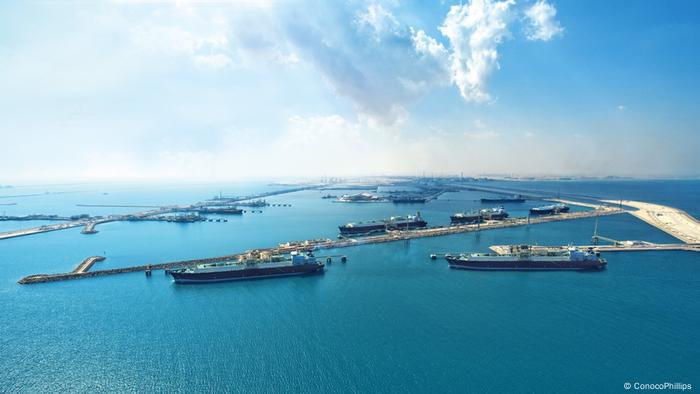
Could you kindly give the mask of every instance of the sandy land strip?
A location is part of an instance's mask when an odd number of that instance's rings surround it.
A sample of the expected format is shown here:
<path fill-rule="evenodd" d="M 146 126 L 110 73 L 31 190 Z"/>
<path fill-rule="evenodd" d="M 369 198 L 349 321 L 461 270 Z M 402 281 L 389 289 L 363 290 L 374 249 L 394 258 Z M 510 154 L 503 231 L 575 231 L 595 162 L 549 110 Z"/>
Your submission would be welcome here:
<path fill-rule="evenodd" d="M 700 221 L 699 221 L 684 211 L 676 208 L 661 205 L 642 202 L 626 200 L 601 200 L 604 202 L 612 204 L 620 204 L 638 209 L 635 211 L 629 211 L 629 213 L 650 224 L 687 243 L 700 243 Z"/>

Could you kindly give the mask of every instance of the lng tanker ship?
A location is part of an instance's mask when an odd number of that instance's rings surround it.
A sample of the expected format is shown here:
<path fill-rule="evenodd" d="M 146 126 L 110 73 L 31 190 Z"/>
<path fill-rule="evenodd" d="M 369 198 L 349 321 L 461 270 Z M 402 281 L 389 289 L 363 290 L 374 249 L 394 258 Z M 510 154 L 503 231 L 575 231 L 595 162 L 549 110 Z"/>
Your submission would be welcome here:
<path fill-rule="evenodd" d="M 471 212 L 462 212 L 456 213 L 450 216 L 451 223 L 452 225 L 473 224 L 479 223 L 483 222 L 483 217 L 479 211 L 473 211 Z"/>
<path fill-rule="evenodd" d="M 573 247 L 566 249 L 550 249 L 542 251 L 534 251 L 527 246 L 523 246 L 509 254 L 476 253 L 453 255 L 444 255 L 450 268 L 472 270 L 599 270 L 606 267 L 607 261 L 601 257 L 599 253 L 590 249 L 583 251 Z"/>
<path fill-rule="evenodd" d="M 305 255 L 293 251 L 290 260 L 280 256 L 273 256 L 266 258 L 258 257 L 245 259 L 238 261 L 230 261 L 197 265 L 198 266 L 169 271 L 176 283 L 203 283 L 253 279 L 321 273 L 324 269 L 324 264 L 317 261 L 311 252 Z"/>
<path fill-rule="evenodd" d="M 555 205 L 550 205 L 531 208 L 529 211 L 531 215 L 551 215 L 568 212 L 571 209 L 567 205 L 563 204 L 553 204 Z"/>
<path fill-rule="evenodd" d="M 484 220 L 502 220 L 506 219 L 509 215 L 505 209 L 501 205 L 501 207 L 482 209 L 479 212 L 481 216 Z"/>
<path fill-rule="evenodd" d="M 388 219 L 374 221 L 350 223 L 339 226 L 341 236 L 365 235 L 384 232 L 388 230 L 409 230 L 427 227 L 427 223 L 421 216 L 419 211 L 416 215 L 400 216 L 395 216 Z"/>
<path fill-rule="evenodd" d="M 491 208 L 468 212 L 461 212 L 450 215 L 451 225 L 458 225 L 482 223 L 486 220 L 505 220 L 509 215 L 503 207 L 499 207 L 495 208 Z"/>

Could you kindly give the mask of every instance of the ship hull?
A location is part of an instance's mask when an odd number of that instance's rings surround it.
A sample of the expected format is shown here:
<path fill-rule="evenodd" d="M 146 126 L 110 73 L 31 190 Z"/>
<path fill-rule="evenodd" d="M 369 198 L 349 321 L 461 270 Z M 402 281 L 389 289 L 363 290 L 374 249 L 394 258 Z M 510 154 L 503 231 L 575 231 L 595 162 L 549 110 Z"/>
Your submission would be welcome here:
<path fill-rule="evenodd" d="M 356 226 L 351 227 L 341 226 L 339 227 L 340 233 L 342 236 L 365 235 L 379 233 L 386 231 L 386 227 L 385 223 L 380 225 Z"/>
<path fill-rule="evenodd" d="M 386 232 L 388 230 L 410 230 L 424 228 L 427 226 L 427 222 L 422 220 L 417 221 L 402 223 L 395 223 L 359 226 L 357 225 L 351 227 L 345 226 L 340 226 L 339 228 L 341 236 L 360 236 Z"/>
<path fill-rule="evenodd" d="M 569 207 L 563 207 L 565 208 L 555 209 L 530 209 L 530 214 L 534 216 L 552 215 L 562 213 L 566 213 L 570 211 Z"/>
<path fill-rule="evenodd" d="M 483 219 L 488 220 L 504 220 L 510 216 L 506 213 L 501 213 L 503 214 L 497 214 L 485 215 L 484 214 Z"/>
<path fill-rule="evenodd" d="M 413 222 L 401 223 L 397 223 L 389 225 L 386 227 L 390 230 L 411 230 L 415 229 L 424 228 L 428 225 L 426 221 L 415 221 Z"/>
<path fill-rule="evenodd" d="M 238 270 L 214 272 L 205 272 L 197 273 L 172 271 L 171 274 L 173 276 L 175 283 L 182 284 L 207 283 L 230 281 L 259 279 L 279 277 L 318 274 L 324 272 L 324 264 L 315 263 L 313 264 L 306 264 L 292 265 L 280 267 L 258 267 Z"/>
<path fill-rule="evenodd" d="M 451 224 L 453 225 L 474 224 L 483 222 L 481 216 L 451 216 Z"/>
<path fill-rule="evenodd" d="M 492 260 L 469 261 L 456 258 L 446 257 L 450 268 L 466 270 L 508 271 L 535 271 L 570 270 L 581 271 L 600 270 L 605 268 L 607 264 L 604 260 L 597 261 L 577 262 L 573 262 L 564 260 L 560 261 L 535 261 L 529 260 L 507 261 L 507 262 Z"/>

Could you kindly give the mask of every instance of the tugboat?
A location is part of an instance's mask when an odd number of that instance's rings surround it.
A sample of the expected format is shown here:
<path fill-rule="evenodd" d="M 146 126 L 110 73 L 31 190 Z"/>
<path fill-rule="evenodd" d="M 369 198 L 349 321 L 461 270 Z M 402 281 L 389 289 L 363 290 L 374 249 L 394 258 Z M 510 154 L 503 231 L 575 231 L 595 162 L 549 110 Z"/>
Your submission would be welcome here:
<path fill-rule="evenodd" d="M 571 209 L 567 205 L 563 204 L 553 204 L 555 205 L 550 205 L 531 208 L 529 211 L 531 215 L 551 215 L 568 212 Z"/>
<path fill-rule="evenodd" d="M 228 261 L 215 263 L 201 264 L 194 267 L 168 271 L 174 277 L 174 282 L 180 284 L 203 283 L 265 278 L 322 273 L 324 269 L 324 264 L 317 261 L 311 252 L 305 255 L 297 252 L 291 252 L 291 261 L 281 256 L 261 256 L 255 257 L 251 256 L 237 261 Z"/>
<path fill-rule="evenodd" d="M 482 253 L 474 253 L 454 255 L 447 254 L 445 256 L 450 268 L 470 270 L 601 270 L 607 266 L 607 261 L 591 248 L 582 251 L 574 247 L 570 247 L 566 249 L 548 249 L 540 251 L 533 250 L 527 245 L 523 245 L 506 254 Z"/>

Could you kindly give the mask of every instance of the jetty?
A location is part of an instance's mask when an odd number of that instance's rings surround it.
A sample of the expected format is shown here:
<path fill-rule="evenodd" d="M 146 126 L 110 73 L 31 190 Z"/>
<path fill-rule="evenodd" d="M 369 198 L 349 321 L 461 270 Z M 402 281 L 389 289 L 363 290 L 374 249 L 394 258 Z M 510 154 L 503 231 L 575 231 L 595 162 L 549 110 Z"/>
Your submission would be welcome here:
<path fill-rule="evenodd" d="M 102 261 L 106 259 L 104 256 L 91 256 L 86 259 L 81 263 L 77 266 L 73 273 L 82 273 L 86 272 L 97 262 Z"/>
<path fill-rule="evenodd" d="M 379 235 L 357 238 L 350 238 L 333 240 L 324 238 L 310 240 L 286 242 L 274 247 L 258 249 L 253 252 L 262 252 L 270 254 L 285 254 L 295 251 L 310 251 L 324 249 L 332 249 L 364 245 L 408 240 L 412 239 L 447 235 L 537 224 L 618 214 L 626 212 L 621 208 L 602 205 L 593 210 L 574 212 L 534 218 L 515 218 L 498 221 L 487 221 L 482 223 L 454 226 L 439 226 L 413 230 L 398 230 Z M 188 267 L 206 263 L 236 260 L 252 251 L 242 253 L 199 259 L 161 263 L 145 264 L 112 269 L 76 272 L 76 270 L 66 273 L 30 275 L 20 280 L 18 284 L 27 284 L 58 281 L 119 274 L 142 271 L 165 270 Z"/>
<path fill-rule="evenodd" d="M 684 243 L 655 243 L 644 241 L 622 241 L 600 236 L 597 232 L 597 223 L 593 238 L 594 245 L 580 245 L 574 247 L 582 249 L 591 249 L 601 252 L 630 252 L 653 251 L 685 251 L 700 252 L 700 222 L 683 210 L 663 205 L 627 200 L 599 200 L 607 204 L 616 204 L 619 208 L 630 207 L 635 209 L 625 209 L 624 211 L 669 234 L 683 242 Z M 489 248 L 499 254 L 511 253 L 520 247 L 516 245 L 494 245 Z M 551 198 L 546 200 L 567 204 L 588 207 L 595 207 L 595 204 L 577 201 Z M 530 246 L 530 250 L 565 249 L 572 246 Z M 598 245 L 599 240 L 610 241 L 612 245 Z"/>
<path fill-rule="evenodd" d="M 69 218 L 61 218 L 56 216 L 36 215 L 29 215 L 27 220 L 70 220 L 70 222 L 52 225 L 44 225 L 35 227 L 4 232 L 0 232 L 0 240 L 49 232 L 85 226 L 81 233 L 86 234 L 94 234 L 98 232 L 95 228 L 98 224 L 119 221 L 153 220 L 180 223 L 200 220 L 191 220 L 168 217 L 148 219 L 156 216 L 180 212 L 193 212 L 206 211 L 207 207 L 240 202 L 260 199 L 266 197 L 307 190 L 321 188 L 320 184 L 294 188 L 278 190 L 245 196 L 229 197 L 216 197 L 212 200 L 186 205 L 154 206 L 148 205 L 120 205 L 78 204 L 78 206 L 89 207 L 144 207 L 153 209 L 125 214 L 96 218 L 83 217 Z M 6 220 L 18 220 L 16 217 Z"/>
<path fill-rule="evenodd" d="M 542 251 L 556 249 L 560 249 L 564 250 L 573 247 L 584 250 L 591 249 L 600 252 L 627 252 L 660 251 L 687 251 L 700 252 L 700 244 L 660 244 L 642 241 L 618 241 L 618 243 L 611 245 L 590 245 L 568 246 L 528 246 L 531 251 Z M 489 248 L 497 254 L 508 254 L 520 249 L 520 245 L 493 245 Z"/>
<path fill-rule="evenodd" d="M 592 196 L 576 196 L 577 200 L 540 196 L 522 194 L 528 198 L 538 198 L 544 200 L 590 208 L 596 208 L 600 203 L 612 206 L 617 206 L 626 212 L 651 225 L 669 234 L 687 244 L 693 244 L 700 243 L 700 221 L 681 209 L 658 204 L 629 200 L 621 200 L 599 199 Z M 473 186 L 469 185 L 468 189 L 498 193 L 512 193 L 520 190 L 513 189 Z M 581 198 L 591 201 L 582 203 Z M 533 193 L 529 191 L 522 191 L 526 193 Z M 624 207 L 632 208 L 626 210 Z"/>
<path fill-rule="evenodd" d="M 594 209 L 600 205 L 600 204 L 591 203 L 572 200 L 567 199 L 553 198 L 548 198 L 543 200 L 569 205 L 582 206 L 580 207 L 592 208 Z"/>
<path fill-rule="evenodd" d="M 606 203 L 635 208 L 637 210 L 629 210 L 628 213 L 661 230 L 686 243 L 700 243 L 700 221 L 699 221 L 684 211 L 679 209 L 662 205 L 635 201 L 627 200 L 601 200 Z"/>
<path fill-rule="evenodd" d="M 675 244 L 659 244 L 642 241 L 619 241 L 597 235 L 597 226 L 594 235 L 594 245 L 583 245 L 578 248 L 591 248 L 603 252 L 660 251 L 700 251 L 700 222 L 682 210 L 661 205 L 627 200 L 593 200 L 587 202 L 542 196 L 529 196 L 534 198 L 590 208 L 584 211 L 570 212 L 547 216 L 510 218 L 503 220 L 489 220 L 482 223 L 451 226 L 436 226 L 419 229 L 390 231 L 384 234 L 358 238 L 330 239 L 320 239 L 286 242 L 273 247 L 260 249 L 253 252 L 263 252 L 271 254 L 285 254 L 294 251 L 309 251 L 323 249 L 331 249 L 409 240 L 414 239 L 529 225 L 628 213 L 670 234 L 683 242 Z M 84 232 L 94 231 L 95 224 L 118 220 L 137 220 L 168 213 L 181 212 L 191 212 L 195 208 L 253 200 L 272 195 L 316 188 L 319 186 L 304 187 L 240 197 L 218 197 L 213 200 L 186 206 L 165 206 L 150 210 L 126 215 L 115 215 L 99 219 L 83 219 L 61 224 L 0 233 L 0 239 L 80 226 L 85 226 Z M 149 273 L 153 270 L 166 270 L 193 266 L 206 263 L 236 260 L 252 251 L 242 253 L 199 259 L 160 263 L 145 264 L 102 270 L 90 270 L 93 264 L 101 260 L 87 261 L 100 256 L 94 256 L 83 261 L 75 270 L 65 273 L 31 275 L 21 279 L 18 283 L 23 284 L 46 282 L 102 276 L 142 271 Z M 495 245 L 490 248 L 498 253 L 507 253 L 512 250 L 512 245 Z M 569 246 L 534 246 L 533 249 L 556 248 L 565 248 Z M 597 245 L 599 239 L 611 241 L 613 245 Z M 490 190 L 497 193 L 504 193 L 504 190 Z"/>
<path fill-rule="evenodd" d="M 17 237 L 31 235 L 53 231 L 63 230 L 66 229 L 83 226 L 88 222 L 85 221 L 76 221 L 74 222 L 57 224 L 53 225 L 47 225 L 17 230 L 5 232 L 0 233 L 0 240 Z"/>
<path fill-rule="evenodd" d="M 13 216 L 8 216 L 6 215 L 0 216 L 0 221 L 32 221 L 36 220 L 49 221 L 69 221 L 74 219 L 68 217 L 64 217 L 56 215 L 34 214 L 33 215 Z"/>
<path fill-rule="evenodd" d="M 253 200 L 259 200 L 264 198 L 278 195 L 291 193 L 308 190 L 318 189 L 324 186 L 320 184 L 311 184 L 313 185 L 302 186 L 288 189 L 284 189 L 260 193 L 251 195 L 241 196 L 222 196 L 224 195 L 215 196 L 211 199 L 206 201 L 201 205 L 217 205 L 222 203 L 229 204 Z"/>
<path fill-rule="evenodd" d="M 76 206 L 83 207 L 96 207 L 119 208 L 160 208 L 160 206 L 152 205 L 140 205 L 118 204 L 76 204 Z"/>
<path fill-rule="evenodd" d="M 86 224 L 84 228 L 81 232 L 83 234 L 94 234 L 98 232 L 95 228 L 95 226 L 99 223 L 95 222 L 90 222 Z"/>

